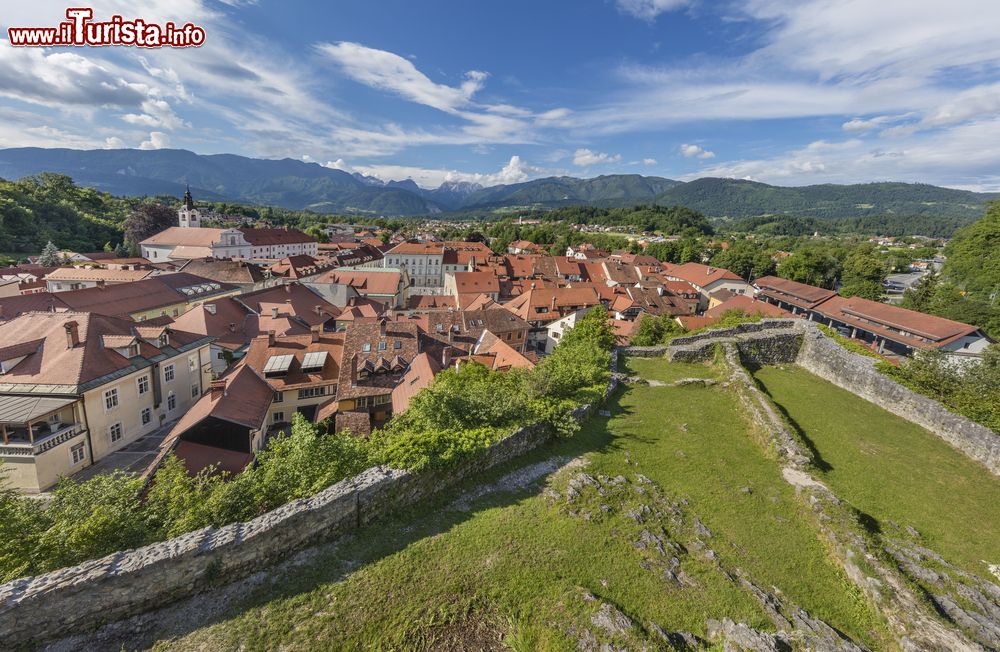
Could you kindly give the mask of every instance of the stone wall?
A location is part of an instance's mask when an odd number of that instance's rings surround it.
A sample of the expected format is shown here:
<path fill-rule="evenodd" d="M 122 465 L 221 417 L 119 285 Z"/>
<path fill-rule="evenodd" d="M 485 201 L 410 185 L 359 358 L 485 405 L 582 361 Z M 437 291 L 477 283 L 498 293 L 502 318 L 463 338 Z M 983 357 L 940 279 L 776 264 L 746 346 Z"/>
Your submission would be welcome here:
<path fill-rule="evenodd" d="M 523 455 L 551 439 L 546 430 L 529 426 L 511 434 L 466 463 L 450 470 L 419 473 L 376 466 L 354 477 L 343 480 L 313 496 L 289 503 L 248 522 L 204 528 L 178 537 L 37 576 L 15 580 L 0 587 L 0 649 L 24 647 L 148 611 L 215 586 L 249 575 L 301 548 L 347 534 L 395 510 L 417 502 L 470 477 Z M 582 406 L 572 413 L 579 422 L 588 417 L 592 406 Z M 613 392 L 618 382 L 613 375 L 605 396 Z"/>
<path fill-rule="evenodd" d="M 934 433 L 954 447 L 985 466 L 995 475 L 1000 475 L 1000 435 L 988 428 L 946 409 L 941 403 L 912 391 L 876 370 L 874 359 L 850 352 L 822 333 L 814 324 L 804 322 L 804 341 L 796 363 L 812 373 L 886 410 Z"/>
<path fill-rule="evenodd" d="M 744 362 L 761 365 L 790 363 L 796 359 L 802 340 L 802 331 L 798 320 L 765 320 L 758 322 L 743 324 L 733 328 L 712 330 L 693 336 L 673 339 L 665 354 L 670 361 L 683 362 L 698 362 L 710 359 L 714 354 L 716 345 L 730 343 L 735 344 Z"/>

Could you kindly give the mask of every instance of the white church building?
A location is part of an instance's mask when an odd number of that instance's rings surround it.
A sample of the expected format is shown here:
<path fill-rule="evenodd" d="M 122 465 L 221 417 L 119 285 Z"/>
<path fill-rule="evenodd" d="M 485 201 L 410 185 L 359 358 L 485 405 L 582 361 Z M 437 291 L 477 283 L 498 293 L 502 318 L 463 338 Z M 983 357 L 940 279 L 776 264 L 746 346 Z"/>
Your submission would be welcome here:
<path fill-rule="evenodd" d="M 168 228 L 140 242 L 141 256 L 153 262 L 181 261 L 206 257 L 240 259 L 265 262 L 272 262 L 296 255 L 317 256 L 318 244 L 315 239 L 296 229 L 212 228 L 202 226 L 202 215 L 195 206 L 189 189 L 185 192 L 183 205 L 178 211 L 178 226 Z"/>

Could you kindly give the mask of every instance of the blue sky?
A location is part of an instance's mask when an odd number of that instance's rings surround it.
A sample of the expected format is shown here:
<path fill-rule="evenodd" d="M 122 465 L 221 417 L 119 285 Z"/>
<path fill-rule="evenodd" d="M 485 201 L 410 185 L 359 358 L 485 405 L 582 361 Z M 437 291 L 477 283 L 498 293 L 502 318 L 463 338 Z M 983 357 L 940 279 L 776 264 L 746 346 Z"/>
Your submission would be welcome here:
<path fill-rule="evenodd" d="M 6 27 L 57 24 L 67 5 L 44 0 L 5 7 L 0 14 L 0 146 L 185 148 L 201 153 L 228 152 L 267 158 L 289 157 L 389 179 L 411 178 L 429 188 L 449 179 L 504 184 L 543 176 L 636 173 L 686 179 L 708 176 L 747 178 L 782 185 L 890 180 L 919 181 L 980 190 L 1000 190 L 1000 3 L 990 0 L 751 0 L 740 2 L 699 0 L 369 1 L 183 0 L 95 1 L 96 20 L 116 14 L 154 21 L 196 22 L 207 29 L 206 45 L 193 49 L 81 48 L 12 48 L 6 41 Z"/>

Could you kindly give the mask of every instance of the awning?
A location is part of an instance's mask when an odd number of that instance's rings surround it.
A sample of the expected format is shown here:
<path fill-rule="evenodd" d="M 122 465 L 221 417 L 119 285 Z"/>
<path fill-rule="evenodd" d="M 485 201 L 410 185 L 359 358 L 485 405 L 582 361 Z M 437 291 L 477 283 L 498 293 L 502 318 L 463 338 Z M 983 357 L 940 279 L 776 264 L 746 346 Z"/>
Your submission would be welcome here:
<path fill-rule="evenodd" d="M 37 419 L 72 404 L 78 400 L 77 398 L 67 398 L 0 395 L 0 423 L 26 424 L 30 421 Z"/>

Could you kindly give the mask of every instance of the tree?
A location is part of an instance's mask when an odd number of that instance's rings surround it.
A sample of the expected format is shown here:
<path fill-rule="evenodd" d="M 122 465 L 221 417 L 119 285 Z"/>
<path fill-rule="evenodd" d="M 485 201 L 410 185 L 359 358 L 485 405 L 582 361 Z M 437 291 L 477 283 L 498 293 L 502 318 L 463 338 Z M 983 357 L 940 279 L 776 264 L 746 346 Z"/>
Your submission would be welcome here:
<path fill-rule="evenodd" d="M 825 251 L 811 247 L 794 253 L 777 266 L 777 274 L 783 278 L 824 288 L 832 289 L 840 272 L 840 264 L 836 257 Z"/>
<path fill-rule="evenodd" d="M 568 341 L 568 346 L 580 341 L 590 341 L 605 350 L 609 350 L 618 342 L 618 337 L 610 320 L 608 312 L 601 304 L 590 309 L 584 317 L 578 320 L 573 328 L 566 332 L 563 337 L 564 341 Z"/>
<path fill-rule="evenodd" d="M 684 333 L 685 329 L 674 319 L 668 315 L 655 316 L 643 314 L 635 331 L 630 340 L 630 344 L 636 346 L 654 346 L 667 343 L 674 337 Z"/>
<path fill-rule="evenodd" d="M 62 261 L 61 260 L 58 249 L 51 240 L 48 242 L 43 249 L 38 259 L 38 263 L 43 266 L 50 267 L 54 267 L 60 265 Z"/>
<path fill-rule="evenodd" d="M 762 244 L 749 240 L 737 240 L 729 243 L 728 249 L 722 249 L 712 257 L 711 263 L 718 267 L 727 269 L 744 279 L 771 275 L 775 269 L 775 263 L 770 254 Z"/>
<path fill-rule="evenodd" d="M 864 245 L 852 251 L 845 259 L 843 265 L 841 295 L 846 297 L 858 296 L 875 301 L 880 301 L 882 297 L 884 284 L 887 272 L 886 262 L 872 245 Z"/>
<path fill-rule="evenodd" d="M 928 312 L 932 301 L 939 286 L 939 279 L 936 273 L 931 272 L 923 277 L 913 288 L 907 288 L 904 292 L 900 305 L 905 308 L 921 312 Z"/>
<path fill-rule="evenodd" d="M 172 226 L 177 224 L 177 214 L 175 210 L 165 205 L 149 202 L 143 202 L 134 208 L 124 223 L 124 240 L 132 246 L 136 246 L 142 241 Z"/>

